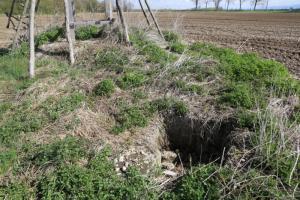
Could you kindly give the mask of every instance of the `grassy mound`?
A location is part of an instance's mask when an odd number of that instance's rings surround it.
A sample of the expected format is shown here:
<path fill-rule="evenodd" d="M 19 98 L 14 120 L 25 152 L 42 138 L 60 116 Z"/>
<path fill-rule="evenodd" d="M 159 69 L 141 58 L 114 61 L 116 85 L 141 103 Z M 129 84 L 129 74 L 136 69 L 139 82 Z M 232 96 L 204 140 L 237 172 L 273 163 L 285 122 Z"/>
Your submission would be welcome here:
<path fill-rule="evenodd" d="M 27 73 L 27 63 L 28 47 L 25 42 L 18 50 L 0 54 L 0 91 L 4 94 L 0 102 L 0 199 L 221 199 L 292 199 L 299 195 L 300 166 L 297 144 L 300 118 L 299 109 L 300 83 L 291 76 L 285 66 L 277 62 L 263 59 L 254 54 L 238 54 L 232 50 L 199 43 L 184 45 L 177 34 L 169 32 L 164 33 L 171 48 L 163 49 L 148 39 L 142 31 L 134 30 L 130 36 L 134 47 L 111 46 L 87 49 L 78 56 L 78 65 L 71 67 L 62 59 L 42 58 L 37 61 L 37 75 L 35 79 L 29 79 Z M 205 119 L 227 116 L 235 120 L 231 148 L 226 151 L 226 156 L 209 164 L 199 163 L 193 166 L 184 166 L 183 176 L 172 182 L 157 182 L 156 176 L 161 176 L 162 167 L 158 166 L 157 175 L 141 173 L 137 165 L 121 172 L 115 169 L 116 151 L 110 149 L 106 144 L 118 144 L 121 151 L 128 148 L 128 144 L 144 145 L 135 134 L 151 136 L 145 129 L 158 117 L 172 116 L 181 119 L 189 119 L 203 114 Z M 63 32 L 56 28 L 39 36 L 38 45 L 55 41 Z M 94 37 L 97 31 L 91 26 L 84 30 L 78 30 L 77 34 L 83 39 Z"/>

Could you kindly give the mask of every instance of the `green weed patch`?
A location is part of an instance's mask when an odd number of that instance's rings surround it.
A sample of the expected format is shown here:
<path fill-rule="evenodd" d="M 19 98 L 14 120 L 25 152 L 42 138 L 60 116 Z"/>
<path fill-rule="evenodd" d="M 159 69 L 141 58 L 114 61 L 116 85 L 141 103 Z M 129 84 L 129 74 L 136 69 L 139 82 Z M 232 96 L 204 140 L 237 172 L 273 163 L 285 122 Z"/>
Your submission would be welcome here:
<path fill-rule="evenodd" d="M 94 89 L 94 93 L 99 96 L 110 96 L 114 93 L 115 89 L 115 85 L 113 81 L 111 79 L 107 79 L 102 81 L 97 85 L 96 86 Z"/>

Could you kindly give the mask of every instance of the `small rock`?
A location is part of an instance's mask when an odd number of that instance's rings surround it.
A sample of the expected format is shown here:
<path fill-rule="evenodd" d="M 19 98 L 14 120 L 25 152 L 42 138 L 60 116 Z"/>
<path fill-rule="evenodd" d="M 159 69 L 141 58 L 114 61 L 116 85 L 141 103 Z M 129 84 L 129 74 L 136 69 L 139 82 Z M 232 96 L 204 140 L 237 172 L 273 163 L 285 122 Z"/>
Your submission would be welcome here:
<path fill-rule="evenodd" d="M 169 170 L 165 170 L 163 173 L 164 175 L 172 177 L 176 177 L 177 175 L 177 173 Z"/>
<path fill-rule="evenodd" d="M 161 164 L 163 169 L 172 170 L 176 167 L 175 166 L 173 163 L 166 162 L 164 162 Z"/>
<path fill-rule="evenodd" d="M 120 171 L 120 168 L 115 168 L 115 171 L 118 172 Z"/>
<path fill-rule="evenodd" d="M 125 167 L 128 167 L 129 165 L 129 163 L 127 162 L 125 162 Z"/>
<path fill-rule="evenodd" d="M 172 162 L 173 161 L 177 158 L 177 154 L 175 152 L 169 151 L 164 151 L 162 154 L 162 159 L 165 160 Z"/>
<path fill-rule="evenodd" d="M 120 156 L 119 161 L 120 162 L 124 162 L 125 161 L 124 156 Z"/>
<path fill-rule="evenodd" d="M 142 150 L 141 149 L 140 154 L 141 154 L 145 156 L 147 156 L 147 154 Z"/>
<path fill-rule="evenodd" d="M 124 165 L 122 168 L 123 173 L 124 171 L 125 173 L 127 169 Z"/>

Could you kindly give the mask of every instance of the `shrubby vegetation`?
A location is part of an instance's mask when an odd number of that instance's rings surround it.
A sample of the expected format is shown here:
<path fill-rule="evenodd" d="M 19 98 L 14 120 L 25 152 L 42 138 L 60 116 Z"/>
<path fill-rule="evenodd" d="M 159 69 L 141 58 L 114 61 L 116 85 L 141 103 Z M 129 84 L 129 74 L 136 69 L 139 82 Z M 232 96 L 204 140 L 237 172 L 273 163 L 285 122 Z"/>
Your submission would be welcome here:
<path fill-rule="evenodd" d="M 190 50 L 196 52 L 202 56 L 211 56 L 219 61 L 218 71 L 225 79 L 225 84 L 226 86 L 221 94 L 220 102 L 228 103 L 230 105 L 237 107 L 252 108 L 258 104 L 261 106 L 265 106 L 268 97 L 274 92 L 277 96 L 292 94 L 300 94 L 300 84 L 290 76 L 287 69 L 281 64 L 277 62 L 263 59 L 254 54 L 236 54 L 233 50 L 229 49 L 218 48 L 213 46 L 200 43 L 196 43 L 190 46 Z"/>
<path fill-rule="evenodd" d="M 78 40 L 87 40 L 89 39 L 101 37 L 103 33 L 104 28 L 103 27 L 99 27 L 90 25 L 91 26 L 86 26 L 77 28 L 75 31 L 75 38 Z"/>
<path fill-rule="evenodd" d="M 43 32 L 36 36 L 35 41 L 36 48 L 37 47 L 39 47 L 41 45 L 54 42 L 58 40 L 60 38 L 64 37 L 65 32 L 63 28 L 61 27 L 54 27 L 47 30 L 48 31 Z"/>
<path fill-rule="evenodd" d="M 110 79 L 106 79 L 108 80 L 104 80 L 99 83 L 94 89 L 94 93 L 99 96 L 109 96 L 113 94 L 115 90 L 115 86 L 114 82 Z"/>

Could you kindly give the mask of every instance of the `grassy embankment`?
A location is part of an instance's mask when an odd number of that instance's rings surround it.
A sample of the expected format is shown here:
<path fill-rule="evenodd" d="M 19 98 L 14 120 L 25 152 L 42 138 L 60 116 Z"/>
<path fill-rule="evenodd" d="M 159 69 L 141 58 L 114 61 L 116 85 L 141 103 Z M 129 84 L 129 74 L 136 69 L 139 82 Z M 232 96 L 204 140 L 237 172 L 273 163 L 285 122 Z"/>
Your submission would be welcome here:
<path fill-rule="evenodd" d="M 66 61 L 49 58 L 42 58 L 37 61 L 37 77 L 30 81 L 27 76 L 27 61 L 28 49 L 26 43 L 18 49 L 1 55 L 0 70 L 0 90 L 3 95 L 0 105 L 0 199 L 164 199 L 251 199 L 255 198 L 270 199 L 295 198 L 299 193 L 300 168 L 299 155 L 299 139 L 298 134 L 300 119 L 299 105 L 300 83 L 291 78 L 285 66 L 277 62 L 263 59 L 253 54 L 238 54 L 229 49 L 218 48 L 211 45 L 198 43 L 190 44 L 183 44 L 179 36 L 173 33 L 164 33 L 171 46 L 168 50 L 162 49 L 147 39 L 142 31 L 133 30 L 131 36 L 133 47 L 127 48 L 120 46 L 96 49 L 78 58 L 78 63 L 73 67 L 69 66 Z M 104 100 L 112 107 L 116 107 L 118 111 L 111 117 L 115 123 L 106 129 L 117 137 L 125 131 L 147 126 L 150 120 L 158 114 L 172 112 L 182 117 L 190 112 L 190 103 L 179 97 L 183 96 L 211 99 L 209 103 L 221 112 L 230 111 L 237 122 L 237 129 L 246 130 L 250 133 L 246 138 L 245 146 L 241 147 L 237 144 L 235 155 L 251 155 L 242 166 L 226 163 L 222 165 L 216 163 L 200 164 L 189 168 L 184 176 L 175 181 L 171 188 L 161 188 L 156 185 L 152 175 L 141 175 L 138 169 L 132 168 L 121 176 L 116 173 L 111 159 L 109 147 L 97 152 L 92 140 L 83 136 L 71 136 L 73 132 L 81 123 L 76 111 L 83 108 L 92 110 Z M 64 31 L 55 28 L 37 37 L 37 46 L 57 40 Z M 91 27 L 77 31 L 77 39 L 85 40 L 101 35 L 97 29 Z M 166 97 L 160 98 L 149 96 L 148 91 L 152 90 L 173 91 L 179 98 Z M 81 85 L 85 80 L 94 86 L 89 90 Z M 60 126 L 59 133 L 50 127 Z M 64 139 L 60 139 L 59 134 L 65 134 Z M 43 141 L 44 134 L 48 141 Z"/>

